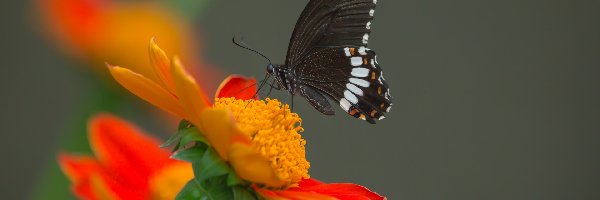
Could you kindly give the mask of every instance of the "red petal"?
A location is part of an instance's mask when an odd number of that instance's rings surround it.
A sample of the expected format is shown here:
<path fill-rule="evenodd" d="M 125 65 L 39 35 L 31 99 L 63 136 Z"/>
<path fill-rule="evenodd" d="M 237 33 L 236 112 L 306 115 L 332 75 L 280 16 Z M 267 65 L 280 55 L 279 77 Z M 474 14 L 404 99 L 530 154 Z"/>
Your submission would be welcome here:
<path fill-rule="evenodd" d="M 72 182 L 77 183 L 88 177 L 93 173 L 102 170 L 101 166 L 95 158 L 87 156 L 74 156 L 63 153 L 58 154 L 58 161 L 61 169 Z"/>
<path fill-rule="evenodd" d="M 128 188 L 147 189 L 149 176 L 171 162 L 176 161 L 169 159 L 169 154 L 165 149 L 160 149 L 158 140 L 149 136 L 138 129 L 134 126 L 114 116 L 106 114 L 94 116 L 88 124 L 90 145 L 99 161 L 109 172 L 117 182 L 129 183 Z"/>
<path fill-rule="evenodd" d="M 138 199 L 147 196 L 143 190 L 136 190 L 128 188 L 129 184 L 116 182 L 113 178 L 115 176 L 110 176 L 97 160 L 88 156 L 75 156 L 62 153 L 58 156 L 59 163 L 64 173 L 66 174 L 73 184 L 72 189 L 75 195 L 80 199 L 88 199 L 92 200 L 99 199 L 107 199 L 104 197 L 109 197 L 121 199 Z"/>
<path fill-rule="evenodd" d="M 305 179 L 300 182 L 298 187 L 291 188 L 281 191 L 271 191 L 264 189 L 257 189 L 257 192 L 262 196 L 275 199 L 277 198 L 290 199 L 304 199 L 312 195 L 316 198 L 324 199 L 316 195 L 321 195 L 342 200 L 382 200 L 386 198 L 362 186 L 356 184 L 344 183 L 339 183 L 329 184 L 323 183 L 314 179 Z"/>
<path fill-rule="evenodd" d="M 311 179 L 303 179 L 299 182 L 299 186 L 297 187 L 301 187 L 299 188 L 314 186 L 324 184 L 324 183 L 319 181 L 315 179 L 309 178 Z"/>
<path fill-rule="evenodd" d="M 237 99 L 252 99 L 256 93 L 257 88 L 256 85 L 256 80 L 253 78 L 247 78 L 243 76 L 239 75 L 231 75 L 225 79 L 221 84 L 217 90 L 215 97 L 217 98 L 228 97 L 234 97 Z"/>

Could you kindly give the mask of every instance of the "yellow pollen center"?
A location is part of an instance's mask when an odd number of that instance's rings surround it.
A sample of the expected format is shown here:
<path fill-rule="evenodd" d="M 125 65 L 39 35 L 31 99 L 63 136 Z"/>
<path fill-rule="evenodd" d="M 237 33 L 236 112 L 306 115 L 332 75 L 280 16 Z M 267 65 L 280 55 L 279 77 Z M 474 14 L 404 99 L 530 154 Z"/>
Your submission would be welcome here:
<path fill-rule="evenodd" d="M 151 177 L 149 181 L 150 187 L 150 191 L 152 200 L 170 200 L 174 199 L 179 192 L 185 185 L 186 183 L 194 177 L 191 164 L 181 162 L 183 163 L 178 163 L 167 166 L 163 169 L 157 172 Z"/>
<path fill-rule="evenodd" d="M 291 113 L 288 105 L 284 105 L 276 99 L 256 100 L 241 100 L 233 98 L 219 98 L 215 100 L 214 107 L 219 108 L 227 107 L 231 109 L 233 115 L 241 129 L 252 138 L 252 147 L 260 154 L 269 159 L 271 165 L 276 172 L 279 178 L 287 182 L 289 186 L 297 183 L 304 178 L 309 178 L 308 170 L 310 165 L 305 156 L 305 146 L 306 142 L 299 133 L 303 131 L 301 124 L 301 118 L 295 113 Z"/>

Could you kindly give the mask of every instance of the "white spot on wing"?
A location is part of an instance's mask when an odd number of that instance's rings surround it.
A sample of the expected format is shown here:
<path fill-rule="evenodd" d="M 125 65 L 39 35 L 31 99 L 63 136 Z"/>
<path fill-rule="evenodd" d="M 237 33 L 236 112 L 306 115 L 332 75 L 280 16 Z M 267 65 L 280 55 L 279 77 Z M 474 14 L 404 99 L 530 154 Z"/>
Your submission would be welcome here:
<path fill-rule="evenodd" d="M 366 29 L 370 29 L 369 30 L 371 29 L 370 24 L 371 26 L 371 21 L 369 21 L 366 25 Z"/>
<path fill-rule="evenodd" d="M 364 33 L 366 34 L 364 35 L 362 40 L 363 44 L 367 44 L 368 42 L 369 37 L 368 33 Z"/>
<path fill-rule="evenodd" d="M 367 77 L 369 74 L 369 70 L 370 69 L 357 67 L 352 69 L 351 75 L 355 77 Z"/>
<path fill-rule="evenodd" d="M 369 13 L 369 14 L 372 18 L 374 15 L 374 11 L 375 13 L 374 9 L 371 9 Z"/>
<path fill-rule="evenodd" d="M 360 55 L 366 55 L 367 54 L 366 51 L 367 49 L 363 46 L 364 47 L 360 47 L 358 51 Z"/>
<path fill-rule="evenodd" d="M 354 84 L 362 87 L 369 87 L 370 83 L 368 81 L 356 78 L 349 78 L 349 81 Z"/>
<path fill-rule="evenodd" d="M 358 98 L 348 90 L 345 90 L 344 93 L 345 100 L 346 99 L 350 102 L 354 104 L 357 104 L 358 102 Z"/>
<path fill-rule="evenodd" d="M 359 96 L 363 96 L 363 91 L 355 85 L 350 83 L 349 82 L 346 86 L 346 88 L 355 94 Z"/>
<path fill-rule="evenodd" d="M 375 59 L 371 59 L 371 64 L 373 68 L 377 68 L 376 67 L 374 60 Z"/>
<path fill-rule="evenodd" d="M 342 98 L 339 103 L 342 108 L 343 109 L 347 112 L 348 112 L 351 106 L 351 104 L 347 99 L 343 98 Z"/>
<path fill-rule="evenodd" d="M 347 46 L 345 49 L 344 47 L 345 55 L 348 57 L 352 56 L 351 55 L 350 50 Z"/>
<path fill-rule="evenodd" d="M 361 66 L 363 62 L 362 59 L 362 57 L 352 57 L 351 60 L 351 65 L 354 66 Z"/>
<path fill-rule="evenodd" d="M 386 117 L 385 116 L 381 116 L 381 118 L 380 116 L 378 120 L 382 120 Z"/>
<path fill-rule="evenodd" d="M 377 2 L 377 0 L 373 0 L 373 3 L 376 4 Z"/>

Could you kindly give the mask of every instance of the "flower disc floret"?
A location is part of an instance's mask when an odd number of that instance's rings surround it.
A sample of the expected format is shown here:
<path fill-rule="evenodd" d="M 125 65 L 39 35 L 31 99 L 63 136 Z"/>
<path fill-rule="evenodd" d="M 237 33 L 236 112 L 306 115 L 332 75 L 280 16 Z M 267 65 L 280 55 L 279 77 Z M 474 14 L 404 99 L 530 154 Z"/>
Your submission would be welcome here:
<path fill-rule="evenodd" d="M 295 113 L 291 113 L 288 105 L 282 105 L 282 103 L 274 99 L 258 100 L 243 100 L 232 98 L 216 98 L 214 105 L 215 108 L 229 108 L 232 112 L 235 119 L 238 125 L 252 140 L 252 148 L 257 152 L 268 159 L 271 166 L 275 170 L 278 177 L 286 182 L 288 186 L 293 185 L 304 179 L 309 178 L 308 170 L 310 165 L 305 156 L 305 146 L 306 142 L 299 133 L 303 131 L 301 124 L 301 118 Z"/>

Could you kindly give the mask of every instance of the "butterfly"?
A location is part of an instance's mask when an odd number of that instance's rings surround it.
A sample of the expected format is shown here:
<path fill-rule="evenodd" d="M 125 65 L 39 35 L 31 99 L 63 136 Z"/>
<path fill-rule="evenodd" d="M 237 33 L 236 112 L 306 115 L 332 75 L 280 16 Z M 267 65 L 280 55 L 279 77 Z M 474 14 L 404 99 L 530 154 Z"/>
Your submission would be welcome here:
<path fill-rule="evenodd" d="M 375 120 L 383 119 L 385 113 L 389 112 L 392 105 L 389 87 L 384 78 L 375 52 L 367 47 L 377 0 L 311 0 L 302 12 L 295 26 L 288 48 L 285 64 L 281 65 L 270 64 L 266 67 L 268 75 L 275 77 L 274 84 L 276 89 L 285 89 L 293 96 L 297 94 L 303 97 L 317 110 L 326 115 L 334 115 L 335 111 L 327 99 L 335 100 L 345 112 L 354 117 L 375 124 Z"/>

